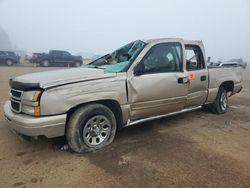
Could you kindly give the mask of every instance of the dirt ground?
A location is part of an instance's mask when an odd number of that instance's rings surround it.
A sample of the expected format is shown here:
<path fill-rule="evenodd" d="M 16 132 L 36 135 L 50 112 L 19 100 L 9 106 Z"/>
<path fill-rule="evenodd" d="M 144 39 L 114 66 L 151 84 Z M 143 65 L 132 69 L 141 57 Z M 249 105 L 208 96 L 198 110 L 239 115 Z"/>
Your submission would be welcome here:
<path fill-rule="evenodd" d="M 120 131 L 111 145 L 99 151 L 85 154 L 77 154 L 68 150 L 63 152 L 60 148 L 65 144 L 65 138 L 49 139 L 40 139 L 36 141 L 26 141 L 13 134 L 7 126 L 3 114 L 3 104 L 8 98 L 8 79 L 21 74 L 48 70 L 48 68 L 16 67 L 0 67 L 0 173 L 0 187 L 107 187 L 206 187 L 231 188 L 250 187 L 250 69 L 244 70 L 244 88 L 241 93 L 230 98 L 230 107 L 228 113 L 221 115 L 216 115 L 199 110 L 126 128 Z"/>

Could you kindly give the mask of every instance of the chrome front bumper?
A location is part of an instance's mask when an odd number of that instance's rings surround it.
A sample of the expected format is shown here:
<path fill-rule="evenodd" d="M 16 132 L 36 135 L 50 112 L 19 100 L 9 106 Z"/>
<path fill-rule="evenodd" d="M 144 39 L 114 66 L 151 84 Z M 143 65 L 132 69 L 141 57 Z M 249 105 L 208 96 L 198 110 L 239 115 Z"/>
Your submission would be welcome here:
<path fill-rule="evenodd" d="M 48 138 L 50 138 L 62 136 L 65 134 L 66 114 L 43 117 L 34 117 L 27 115 L 23 114 L 19 114 L 12 112 L 11 107 L 10 101 L 7 101 L 4 106 L 4 112 L 5 118 L 9 124 L 10 127 L 15 131 L 24 135 L 31 136 L 45 136 Z"/>

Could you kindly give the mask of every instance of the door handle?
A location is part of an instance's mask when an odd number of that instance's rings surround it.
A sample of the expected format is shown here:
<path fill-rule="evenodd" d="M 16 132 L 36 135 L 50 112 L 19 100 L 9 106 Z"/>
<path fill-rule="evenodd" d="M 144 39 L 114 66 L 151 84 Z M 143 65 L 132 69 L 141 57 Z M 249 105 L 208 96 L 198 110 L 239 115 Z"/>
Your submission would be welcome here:
<path fill-rule="evenodd" d="M 207 76 L 204 75 L 200 77 L 200 81 L 206 81 Z"/>
<path fill-rule="evenodd" d="M 178 78 L 177 82 L 180 84 L 184 84 L 189 83 L 189 78 L 187 77 L 182 77 Z"/>

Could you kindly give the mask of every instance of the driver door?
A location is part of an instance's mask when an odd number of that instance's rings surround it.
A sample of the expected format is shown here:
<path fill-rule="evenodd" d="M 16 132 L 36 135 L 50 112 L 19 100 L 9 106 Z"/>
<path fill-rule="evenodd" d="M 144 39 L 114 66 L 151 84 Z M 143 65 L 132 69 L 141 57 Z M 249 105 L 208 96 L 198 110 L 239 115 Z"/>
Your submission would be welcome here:
<path fill-rule="evenodd" d="M 183 71 L 183 51 L 181 43 L 173 42 L 163 43 L 157 44 L 150 48 L 135 69 L 135 74 L 128 79 L 128 98 L 130 105 L 130 116 L 132 120 L 140 119 L 147 117 L 160 115 L 169 113 L 179 111 L 183 109 L 187 99 L 188 87 L 188 80 L 187 73 Z"/>

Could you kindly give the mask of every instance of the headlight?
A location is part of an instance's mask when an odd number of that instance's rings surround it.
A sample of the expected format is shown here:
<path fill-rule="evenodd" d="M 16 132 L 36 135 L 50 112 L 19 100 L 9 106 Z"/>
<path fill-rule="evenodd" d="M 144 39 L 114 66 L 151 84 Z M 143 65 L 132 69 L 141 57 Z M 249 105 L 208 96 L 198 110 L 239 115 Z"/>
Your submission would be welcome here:
<path fill-rule="evenodd" d="M 28 91 L 24 92 L 22 96 L 22 100 L 31 101 L 35 102 L 38 101 L 42 91 L 40 90 L 36 90 L 38 91 Z"/>
<path fill-rule="evenodd" d="M 21 111 L 26 114 L 32 115 L 35 116 L 40 116 L 41 114 L 41 112 L 39 104 L 39 100 L 42 93 L 42 91 L 40 90 L 36 90 L 34 91 L 27 91 L 23 92 L 21 99 L 22 107 Z"/>

